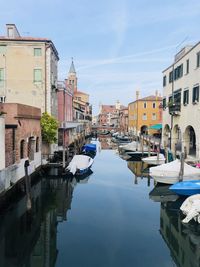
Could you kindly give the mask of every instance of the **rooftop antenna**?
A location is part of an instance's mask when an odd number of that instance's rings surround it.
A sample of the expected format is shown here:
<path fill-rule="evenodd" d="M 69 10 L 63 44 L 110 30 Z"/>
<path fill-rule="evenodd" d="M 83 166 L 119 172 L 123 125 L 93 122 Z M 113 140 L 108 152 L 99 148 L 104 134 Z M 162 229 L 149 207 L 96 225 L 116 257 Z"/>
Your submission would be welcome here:
<path fill-rule="evenodd" d="M 186 40 L 188 40 L 189 37 L 187 35 L 176 47 L 176 54 L 178 49 Z"/>

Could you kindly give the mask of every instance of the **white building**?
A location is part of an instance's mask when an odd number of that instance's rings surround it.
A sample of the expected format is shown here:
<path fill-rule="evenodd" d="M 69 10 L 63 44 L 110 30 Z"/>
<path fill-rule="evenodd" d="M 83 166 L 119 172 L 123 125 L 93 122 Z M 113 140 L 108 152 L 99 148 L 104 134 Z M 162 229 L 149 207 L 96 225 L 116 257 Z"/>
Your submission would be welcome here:
<path fill-rule="evenodd" d="M 199 101 L 200 69 L 200 42 L 193 46 L 194 47 L 188 46 L 182 49 L 175 57 L 173 64 L 163 71 L 163 134 L 163 143 L 167 144 L 172 150 L 174 153 L 177 149 L 184 151 L 185 149 L 188 156 L 189 157 L 200 159 L 200 105 Z"/>

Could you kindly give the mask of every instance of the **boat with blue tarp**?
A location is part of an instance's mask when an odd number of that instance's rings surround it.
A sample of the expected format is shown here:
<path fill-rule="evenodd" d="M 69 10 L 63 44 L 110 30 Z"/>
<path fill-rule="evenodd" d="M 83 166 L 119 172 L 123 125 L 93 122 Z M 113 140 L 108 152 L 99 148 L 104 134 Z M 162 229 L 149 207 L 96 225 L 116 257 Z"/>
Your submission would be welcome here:
<path fill-rule="evenodd" d="M 200 194 L 200 180 L 193 180 L 189 181 L 184 181 L 176 183 L 173 185 L 169 187 L 169 189 L 179 195 L 183 195 L 188 196 L 196 194 Z"/>

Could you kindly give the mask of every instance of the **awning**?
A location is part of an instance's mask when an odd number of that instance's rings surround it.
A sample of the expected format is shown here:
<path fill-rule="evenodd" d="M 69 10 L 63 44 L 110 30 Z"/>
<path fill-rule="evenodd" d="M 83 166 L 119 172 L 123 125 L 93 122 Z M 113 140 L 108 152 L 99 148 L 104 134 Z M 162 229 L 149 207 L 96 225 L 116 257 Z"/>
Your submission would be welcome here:
<path fill-rule="evenodd" d="M 81 123 L 73 122 L 62 122 L 60 127 L 58 128 L 61 129 L 71 129 L 76 128 L 81 125 L 83 125 Z"/>
<path fill-rule="evenodd" d="M 150 126 L 149 129 L 159 130 L 162 129 L 162 124 L 157 124 Z"/>

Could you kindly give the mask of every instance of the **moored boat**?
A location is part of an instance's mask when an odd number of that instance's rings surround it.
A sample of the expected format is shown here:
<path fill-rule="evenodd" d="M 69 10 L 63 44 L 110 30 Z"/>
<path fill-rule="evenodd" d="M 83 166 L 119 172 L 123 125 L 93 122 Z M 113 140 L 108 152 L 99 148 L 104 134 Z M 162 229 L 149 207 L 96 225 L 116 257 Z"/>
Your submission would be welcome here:
<path fill-rule="evenodd" d="M 149 154 L 153 156 L 154 156 L 158 153 L 152 151 L 148 152 L 149 151 L 135 151 L 131 152 L 127 152 L 126 154 L 131 157 L 130 160 L 135 161 L 141 161 L 141 159 L 149 156 Z"/>
<path fill-rule="evenodd" d="M 179 195 L 183 195 L 188 196 L 196 194 L 200 194 L 200 180 L 192 180 L 190 181 L 185 181 L 176 183 L 169 187 L 169 189 Z"/>
<path fill-rule="evenodd" d="M 88 172 L 90 169 L 92 165 L 94 160 L 90 157 L 86 155 L 75 155 L 70 163 L 67 167 L 66 170 L 70 172 L 74 175 L 82 175 Z"/>
<path fill-rule="evenodd" d="M 142 161 L 150 165 L 160 165 L 165 163 L 165 156 L 163 154 L 159 153 L 159 155 L 147 157 L 146 158 L 142 158 Z"/>
<path fill-rule="evenodd" d="M 160 165 L 155 167 L 151 167 L 149 170 L 150 170 L 150 176 L 153 177 L 156 182 L 168 184 L 173 184 L 179 182 L 180 173 L 181 167 L 181 163 L 179 159 L 177 159 L 173 161 L 165 164 Z M 183 166 L 184 171 L 183 176 L 183 181 L 190 180 L 195 180 L 200 179 L 200 169 L 193 167 L 184 162 L 184 168 Z"/>

